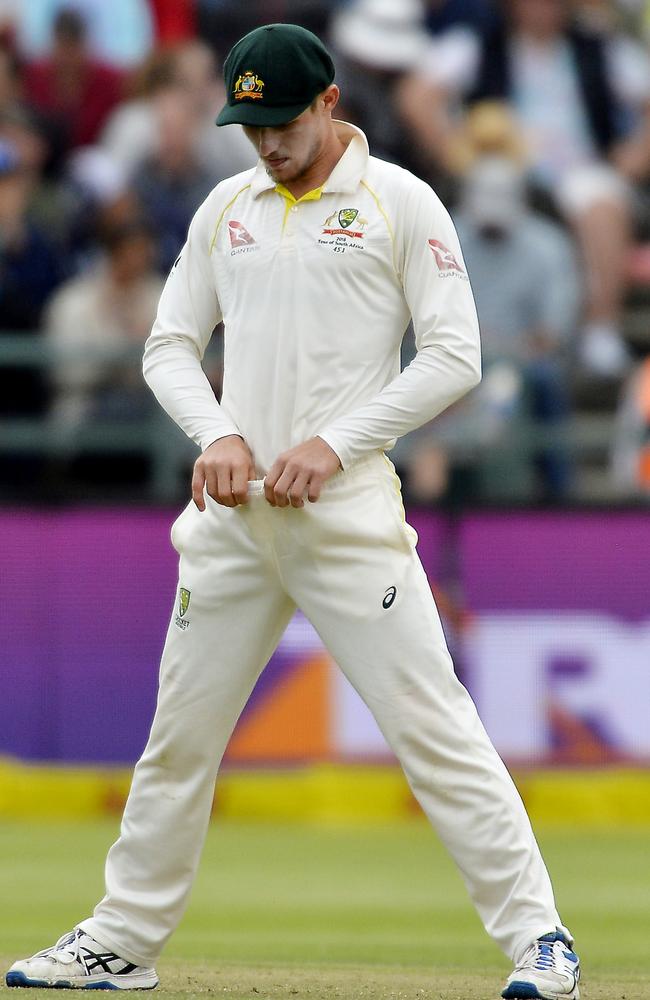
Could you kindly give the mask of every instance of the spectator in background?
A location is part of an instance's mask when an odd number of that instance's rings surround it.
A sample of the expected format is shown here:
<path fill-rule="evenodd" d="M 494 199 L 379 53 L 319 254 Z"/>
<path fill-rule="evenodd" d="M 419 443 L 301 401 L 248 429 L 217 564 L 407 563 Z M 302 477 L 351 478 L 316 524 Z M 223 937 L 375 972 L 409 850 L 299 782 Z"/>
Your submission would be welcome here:
<path fill-rule="evenodd" d="M 34 178 L 20 158 L 17 147 L 5 140 L 0 140 L 0 329 L 5 330 L 33 330 L 38 326 L 45 301 L 61 279 L 57 250 L 37 224 L 29 218 L 28 209 Z"/>
<path fill-rule="evenodd" d="M 71 154 L 67 162 L 63 183 L 66 194 L 70 202 L 66 248 L 71 262 L 71 272 L 80 273 L 92 266 L 105 250 L 98 241 L 98 234 L 118 228 L 141 215 L 141 210 L 137 197 L 130 187 L 125 173 L 118 164 L 98 146 L 81 147 Z"/>
<path fill-rule="evenodd" d="M 509 371 L 517 394 L 505 410 L 533 420 L 541 429 L 554 430 L 555 445 L 533 450 L 537 477 L 534 487 L 535 500 L 556 501 L 566 498 L 570 484 L 569 469 L 562 443 L 562 429 L 568 415 L 568 361 L 579 313 L 580 285 L 573 247 L 561 228 L 527 209 L 523 170 L 510 160 L 497 156 L 479 158 L 466 176 L 455 221 L 473 287 L 481 327 L 487 393 L 490 389 L 490 372 L 499 366 L 501 372 Z"/>
<path fill-rule="evenodd" d="M 17 104 L 21 96 L 21 81 L 19 60 L 8 45 L 0 45 L 0 114 Z"/>
<path fill-rule="evenodd" d="M 0 140 L 0 336 L 21 331 L 37 335 L 43 309 L 46 301 L 62 278 L 59 256 L 48 235 L 29 218 L 28 210 L 33 184 L 33 176 L 21 160 L 18 149 L 6 140 Z M 37 370 L 11 367 L 0 371 L 0 413 L 5 416 L 30 415 L 41 413 L 45 405 L 45 392 L 43 380 Z"/>
<path fill-rule="evenodd" d="M 157 41 L 159 45 L 165 46 L 194 38 L 196 34 L 196 0 L 150 0 L 150 4 L 154 18 Z"/>
<path fill-rule="evenodd" d="M 617 112 L 621 131 L 628 139 L 615 150 L 615 161 L 622 174 L 638 185 L 647 184 L 650 179 L 650 58 L 647 45 L 622 30 L 623 14 L 619 5 L 612 0 L 575 0 L 577 21 L 584 29 L 601 38 L 618 99 Z"/>
<path fill-rule="evenodd" d="M 128 177 L 132 176 L 145 160 L 154 154 L 158 146 L 156 102 L 173 84 L 173 53 L 168 50 L 155 50 L 132 78 L 129 98 L 118 105 L 109 116 L 100 138 L 101 148 L 123 171 Z"/>
<path fill-rule="evenodd" d="M 75 11 L 86 25 L 88 48 L 93 59 L 117 68 L 125 69 L 135 66 L 143 60 L 151 49 L 154 41 L 154 22 L 148 0 L 18 0 L 8 16 L 13 23 L 17 46 L 22 55 L 29 61 L 40 61 L 48 58 L 51 43 L 52 26 L 63 11 Z"/>
<path fill-rule="evenodd" d="M 351 0 L 244 0 L 196 0 L 196 12 L 198 33 L 219 51 L 226 52 L 246 33 L 254 28 L 270 22 L 279 22 L 299 24 L 320 36 L 324 36 L 331 11 L 338 6 L 342 6 Z M 405 0 L 391 0 L 396 7 Z"/>
<path fill-rule="evenodd" d="M 213 183 L 233 174 L 254 167 L 257 162 L 254 151 L 245 136 L 240 126 L 215 127 L 216 110 L 225 104 L 227 96 L 214 52 L 205 42 L 195 41 L 178 48 L 174 54 L 173 68 L 175 84 L 186 93 L 200 121 L 197 152 L 200 163 L 213 174 Z"/>
<path fill-rule="evenodd" d="M 426 5 L 425 23 L 428 30 L 433 34 L 437 34 L 459 25 L 465 25 L 480 31 L 488 31 L 494 28 L 498 22 L 498 0 L 441 0 L 427 0 Z"/>
<path fill-rule="evenodd" d="M 217 75 L 216 59 L 211 49 L 204 42 L 194 41 L 152 54 L 136 80 L 136 90 L 133 98 L 118 107 L 108 121 L 101 138 L 102 148 L 120 164 L 130 178 L 139 171 L 145 161 L 153 158 L 159 153 L 161 128 L 160 115 L 164 120 L 167 93 L 174 90 L 184 92 L 197 119 L 195 138 L 197 159 L 212 175 L 214 185 L 224 177 L 255 166 L 254 152 L 238 125 L 218 130 L 215 126 L 216 110 L 226 101 L 223 84 Z"/>
<path fill-rule="evenodd" d="M 28 213 L 30 220 L 56 244 L 60 258 L 62 275 L 68 273 L 71 266 L 67 253 L 68 239 L 71 221 L 77 209 L 74 198 L 57 172 L 51 169 L 52 159 L 52 144 L 49 125 L 34 110 L 23 104 L 16 104 L 0 113 L 0 140 L 4 139 L 16 148 L 24 170 L 31 177 Z"/>
<path fill-rule="evenodd" d="M 337 56 L 337 80 L 343 92 L 346 112 L 351 111 L 350 118 L 364 130 L 373 153 L 398 163 L 418 173 L 421 165 L 417 151 L 408 140 L 395 100 L 397 86 L 404 73 L 417 66 L 427 49 L 427 36 L 424 26 L 424 11 L 421 0 L 401 0 L 400 4 L 392 0 L 353 0 L 332 17 L 330 39 Z"/>
<path fill-rule="evenodd" d="M 123 97 L 123 73 L 96 60 L 88 48 L 85 24 L 81 15 L 74 10 L 63 9 L 57 15 L 53 28 L 53 41 L 50 55 L 42 61 L 29 63 L 25 72 L 25 92 L 27 100 L 57 125 L 63 151 L 95 143 L 109 114 Z"/>
<path fill-rule="evenodd" d="M 177 89 L 168 91 L 158 99 L 158 145 L 154 154 L 142 164 L 133 179 L 133 188 L 151 225 L 156 231 L 159 253 L 158 266 L 165 273 L 170 269 L 185 241 L 190 221 L 195 211 L 214 186 L 215 176 L 201 164 L 197 152 L 197 137 L 201 124 L 196 109 L 183 91 Z"/>
<path fill-rule="evenodd" d="M 454 105 L 462 96 L 471 102 L 480 99 L 508 99 L 515 112 L 531 151 L 530 176 L 574 229 L 581 251 L 586 275 L 586 314 L 581 346 L 582 362 L 592 374 L 619 377 L 628 366 L 628 353 L 620 333 L 620 314 L 624 287 L 625 265 L 630 235 L 629 151 L 638 144 L 638 135 L 618 112 L 625 99 L 607 56 L 603 37 L 580 29 L 570 21 L 572 5 L 560 0 L 506 0 L 507 22 L 488 37 L 458 30 L 435 40 L 429 55 L 400 91 L 400 107 L 414 134 L 434 161 L 449 168 L 458 127 L 454 120 Z"/>
<path fill-rule="evenodd" d="M 163 282 L 154 269 L 155 246 L 150 229 L 142 220 L 135 220 L 106 230 L 102 237 L 104 254 L 94 267 L 63 285 L 52 299 L 47 312 L 45 333 L 49 344 L 58 354 L 59 360 L 53 371 L 54 398 L 52 415 L 61 425 L 73 429 L 89 419 L 135 419 L 150 411 L 150 402 L 141 377 L 140 354 L 154 320 Z"/>
<path fill-rule="evenodd" d="M 532 420 L 541 428 L 554 433 L 555 443 L 523 452 L 522 485 L 536 501 L 553 502 L 566 498 L 570 484 L 569 469 L 562 443 L 562 428 L 569 411 L 567 384 L 569 350 L 579 314 L 580 286 L 573 247 L 564 230 L 527 208 L 522 148 L 514 122 L 503 106 L 488 104 L 474 108 L 468 119 L 468 133 L 475 142 L 465 150 L 467 162 L 458 209 L 454 217 L 475 298 L 482 334 L 484 381 L 462 402 L 432 423 L 421 435 L 406 465 L 410 495 L 421 502 L 433 501 L 447 484 L 446 468 L 459 462 L 489 470 L 490 447 L 506 441 L 520 422 Z M 532 455 L 532 467 L 526 461 Z"/>

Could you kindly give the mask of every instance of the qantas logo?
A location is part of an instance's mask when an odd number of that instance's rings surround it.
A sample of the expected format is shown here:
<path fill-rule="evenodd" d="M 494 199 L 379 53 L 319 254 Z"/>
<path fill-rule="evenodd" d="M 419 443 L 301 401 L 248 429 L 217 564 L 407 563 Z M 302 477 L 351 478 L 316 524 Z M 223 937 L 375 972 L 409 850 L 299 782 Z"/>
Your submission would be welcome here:
<path fill-rule="evenodd" d="M 228 230 L 231 248 L 230 254 L 231 256 L 258 251 L 260 248 L 256 241 L 243 224 L 236 220 L 228 220 Z"/>
<path fill-rule="evenodd" d="M 231 247 L 236 248 L 249 245 L 254 245 L 256 241 L 242 224 L 235 220 L 229 220 L 228 225 Z"/>
<path fill-rule="evenodd" d="M 428 244 L 434 256 L 439 271 L 444 272 L 455 272 L 465 276 L 465 270 L 459 263 L 453 253 L 443 244 L 439 241 L 434 239 L 429 239 Z"/>

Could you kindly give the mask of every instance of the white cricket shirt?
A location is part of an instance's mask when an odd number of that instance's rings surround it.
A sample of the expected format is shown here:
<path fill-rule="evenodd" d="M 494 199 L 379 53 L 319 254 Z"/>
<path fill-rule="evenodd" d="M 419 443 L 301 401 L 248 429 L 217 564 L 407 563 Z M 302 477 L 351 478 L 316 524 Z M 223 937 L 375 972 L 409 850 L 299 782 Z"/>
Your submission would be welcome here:
<path fill-rule="evenodd" d="M 369 155 L 366 137 L 356 127 L 337 121 L 336 130 L 347 148 L 325 184 L 297 200 L 269 178 L 263 165 L 220 182 L 197 211 L 183 249 L 166 282 L 154 327 L 145 347 L 144 376 L 163 407 L 201 448 L 228 434 L 240 434 L 252 450 L 258 474 L 263 476 L 280 453 L 319 434 L 335 451 L 344 467 L 373 450 L 390 448 L 396 438 L 432 419 L 480 380 L 480 347 L 476 312 L 456 233 L 447 211 L 430 187 L 407 171 Z M 200 363 L 214 328 L 222 318 L 225 330 L 223 394 L 219 405 Z M 400 374 L 400 344 L 412 316 L 418 354 Z"/>

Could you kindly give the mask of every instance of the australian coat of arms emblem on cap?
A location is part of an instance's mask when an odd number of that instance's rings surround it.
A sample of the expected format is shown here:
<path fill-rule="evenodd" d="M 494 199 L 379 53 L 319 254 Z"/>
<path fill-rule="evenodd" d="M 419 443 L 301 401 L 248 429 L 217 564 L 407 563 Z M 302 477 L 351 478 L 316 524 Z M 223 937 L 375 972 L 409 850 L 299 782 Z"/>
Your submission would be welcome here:
<path fill-rule="evenodd" d="M 246 98 L 255 100 L 262 99 L 263 95 L 264 81 L 259 78 L 255 73 L 249 70 L 240 75 L 234 85 L 233 93 L 236 101 Z"/>

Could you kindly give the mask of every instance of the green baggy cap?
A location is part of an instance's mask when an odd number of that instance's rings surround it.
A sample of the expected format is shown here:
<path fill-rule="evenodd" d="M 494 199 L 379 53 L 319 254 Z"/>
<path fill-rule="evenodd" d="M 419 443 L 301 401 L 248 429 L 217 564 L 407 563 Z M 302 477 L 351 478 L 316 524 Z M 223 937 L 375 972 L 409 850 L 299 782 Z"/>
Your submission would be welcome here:
<path fill-rule="evenodd" d="M 235 123 L 254 126 L 276 126 L 284 124 L 299 116 L 311 103 L 315 97 L 332 83 L 335 71 L 331 56 L 319 38 L 307 29 L 291 24 L 278 23 L 263 26 L 253 30 L 237 42 L 228 55 L 224 64 L 224 78 L 228 101 L 215 121 L 218 126 Z"/>

